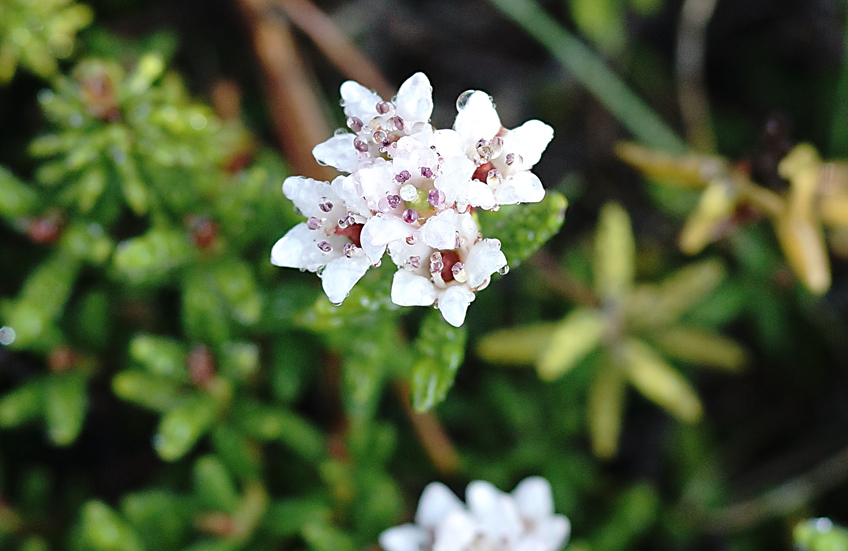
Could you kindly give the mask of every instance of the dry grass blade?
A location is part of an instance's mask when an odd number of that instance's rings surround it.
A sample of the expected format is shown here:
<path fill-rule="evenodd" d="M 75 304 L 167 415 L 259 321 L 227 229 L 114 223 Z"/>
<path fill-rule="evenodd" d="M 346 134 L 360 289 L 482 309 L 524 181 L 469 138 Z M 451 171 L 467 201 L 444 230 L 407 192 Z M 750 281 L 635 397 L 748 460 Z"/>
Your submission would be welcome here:
<path fill-rule="evenodd" d="M 282 9 L 294 25 L 310 37 L 331 63 L 345 76 L 373 89 L 384 98 L 390 98 L 396 93 L 394 88 L 371 61 L 342 31 L 329 16 L 317 7 L 309 0 L 276 0 L 276 4 Z"/>
<path fill-rule="evenodd" d="M 308 77 L 287 21 L 275 13 L 274 6 L 269 0 L 237 0 L 237 4 L 242 12 L 249 27 L 255 50 L 265 77 L 266 94 L 272 119 L 280 145 L 287 159 L 296 173 L 323 180 L 335 177 L 335 170 L 317 164 L 312 155 L 312 148 L 330 137 L 332 133 L 315 90 Z"/>

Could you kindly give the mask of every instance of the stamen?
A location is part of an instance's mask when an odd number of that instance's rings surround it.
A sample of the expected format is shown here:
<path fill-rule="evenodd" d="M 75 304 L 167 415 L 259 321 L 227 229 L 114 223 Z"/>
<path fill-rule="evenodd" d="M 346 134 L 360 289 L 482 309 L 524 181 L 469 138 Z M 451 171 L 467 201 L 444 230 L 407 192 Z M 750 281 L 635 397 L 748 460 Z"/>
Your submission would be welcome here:
<path fill-rule="evenodd" d="M 433 176 L 433 172 L 431 168 L 424 166 L 420 168 L 420 172 L 423 177 L 428 178 L 432 178 Z"/>
<path fill-rule="evenodd" d="M 324 212 L 330 212 L 333 208 L 333 203 L 326 197 L 322 197 L 319 201 L 319 208 Z"/>
<path fill-rule="evenodd" d="M 312 231 L 319 229 L 321 222 L 318 218 L 314 217 L 309 217 L 307 221 L 307 226 L 309 230 L 314 230 Z"/>
<path fill-rule="evenodd" d="M 384 115 L 389 113 L 391 110 L 391 104 L 385 101 L 381 101 L 376 104 L 376 111 L 380 114 Z"/>
<path fill-rule="evenodd" d="M 327 253 L 331 252 L 332 251 L 332 247 L 329 242 L 323 241 L 322 241 L 317 244 L 317 246 L 322 252 Z"/>
<path fill-rule="evenodd" d="M 348 258 L 350 258 L 354 255 L 357 248 L 353 243 L 348 243 L 343 246 L 343 254 Z"/>
<path fill-rule="evenodd" d="M 391 209 L 395 209 L 396 208 L 400 205 L 401 201 L 401 197 L 399 195 L 395 195 L 391 194 L 386 197 L 388 205 Z"/>
<path fill-rule="evenodd" d="M 364 125 L 362 120 L 357 117 L 349 117 L 347 120 L 347 125 L 349 129 L 356 133 L 360 132 Z"/>
<path fill-rule="evenodd" d="M 415 223 L 419 218 L 418 212 L 412 209 L 408 209 L 403 212 L 402 217 L 403 221 L 410 224 Z"/>
<path fill-rule="evenodd" d="M 353 145 L 355 149 L 360 152 L 364 153 L 368 152 L 369 147 L 366 141 L 358 137 L 354 139 Z"/>
<path fill-rule="evenodd" d="M 433 208 L 438 207 L 444 204 L 446 198 L 444 193 L 440 190 L 436 189 L 431 189 L 428 193 L 428 202 Z"/>
<path fill-rule="evenodd" d="M 403 183 L 411 179 L 411 175 L 409 171 L 405 170 L 403 170 L 395 176 L 395 180 L 399 182 L 399 183 Z"/>

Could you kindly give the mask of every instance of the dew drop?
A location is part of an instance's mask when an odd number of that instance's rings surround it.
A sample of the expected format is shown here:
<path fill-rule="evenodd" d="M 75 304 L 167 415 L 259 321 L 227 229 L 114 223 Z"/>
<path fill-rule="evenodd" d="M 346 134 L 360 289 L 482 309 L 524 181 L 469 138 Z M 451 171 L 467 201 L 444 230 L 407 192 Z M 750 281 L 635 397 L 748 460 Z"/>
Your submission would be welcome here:
<path fill-rule="evenodd" d="M 356 133 L 360 132 L 364 126 L 362 120 L 357 117 L 351 117 L 347 119 L 346 123 L 349 129 Z"/>
<path fill-rule="evenodd" d="M 470 97 L 473 95 L 474 91 L 472 90 L 468 90 L 459 95 L 456 102 L 456 107 L 458 111 L 464 110 L 468 105 Z"/>
<path fill-rule="evenodd" d="M 406 201 L 414 201 L 418 198 L 417 189 L 411 184 L 404 184 L 399 190 L 400 198 Z"/>
<path fill-rule="evenodd" d="M 388 134 L 383 130 L 377 130 L 372 134 L 373 141 L 377 144 L 385 144 L 388 140 Z"/>
<path fill-rule="evenodd" d="M 509 271 L 509 267 L 508 265 L 505 265 L 497 270 L 500 275 L 506 275 Z"/>
<path fill-rule="evenodd" d="M 356 150 L 363 153 L 367 153 L 369 148 L 369 147 L 366 141 L 358 137 L 353 140 L 353 145 Z"/>
<path fill-rule="evenodd" d="M 334 132 L 334 136 L 336 136 L 343 135 L 348 133 L 346 129 L 342 128 L 337 128 Z"/>
<path fill-rule="evenodd" d="M 0 345 L 7 346 L 13 343 L 16 337 L 16 333 L 14 329 L 8 326 L 0 327 Z"/>

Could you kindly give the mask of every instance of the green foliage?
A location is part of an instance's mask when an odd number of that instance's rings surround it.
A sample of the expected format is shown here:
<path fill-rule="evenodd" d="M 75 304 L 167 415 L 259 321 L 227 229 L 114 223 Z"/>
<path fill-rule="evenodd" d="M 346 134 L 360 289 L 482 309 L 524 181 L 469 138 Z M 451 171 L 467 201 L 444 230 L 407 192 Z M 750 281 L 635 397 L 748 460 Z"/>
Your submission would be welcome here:
<path fill-rule="evenodd" d="M 64 59 L 72 54 L 76 33 L 91 23 L 94 14 L 88 6 L 68 0 L 9 0 L 0 5 L 0 83 L 8 82 L 14 75 L 18 64 L 42 77 L 51 77 L 57 70 L 57 59 Z"/>

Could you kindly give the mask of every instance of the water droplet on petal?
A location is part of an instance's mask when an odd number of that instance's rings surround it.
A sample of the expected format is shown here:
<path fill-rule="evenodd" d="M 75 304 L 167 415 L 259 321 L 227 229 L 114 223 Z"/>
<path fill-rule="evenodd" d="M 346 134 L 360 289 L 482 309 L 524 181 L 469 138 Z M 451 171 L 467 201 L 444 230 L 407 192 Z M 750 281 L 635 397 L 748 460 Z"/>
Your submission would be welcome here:
<path fill-rule="evenodd" d="M 474 92 L 473 90 L 469 90 L 462 93 L 458 98 L 456 102 L 456 107 L 458 111 L 464 110 L 467 106 L 470 98 Z"/>
<path fill-rule="evenodd" d="M 411 184 L 406 184 L 400 187 L 399 192 L 400 197 L 405 201 L 415 201 L 417 198 L 417 189 Z"/>
<path fill-rule="evenodd" d="M 506 275 L 509 271 L 509 267 L 508 265 L 505 265 L 497 270 L 500 275 Z"/>

